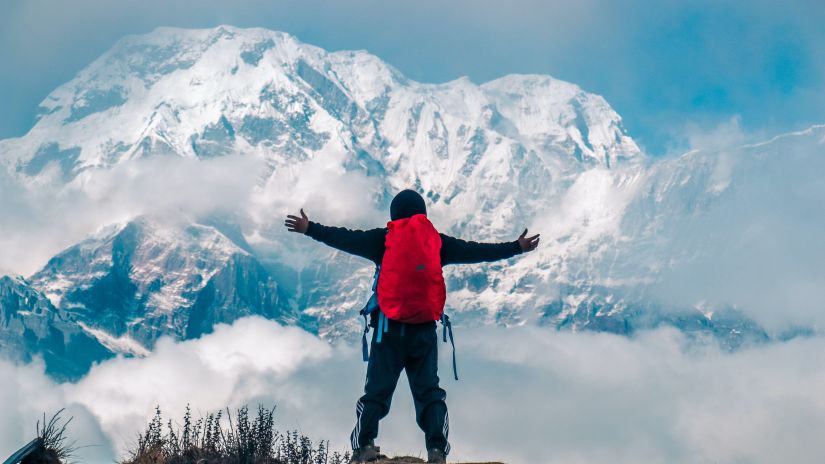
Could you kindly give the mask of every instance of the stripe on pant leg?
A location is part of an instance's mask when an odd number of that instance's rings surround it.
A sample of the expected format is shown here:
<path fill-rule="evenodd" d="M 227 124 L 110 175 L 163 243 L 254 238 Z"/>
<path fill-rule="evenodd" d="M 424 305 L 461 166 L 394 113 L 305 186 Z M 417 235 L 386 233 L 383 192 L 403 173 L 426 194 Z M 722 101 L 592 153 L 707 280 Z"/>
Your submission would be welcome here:
<path fill-rule="evenodd" d="M 448 440 L 449 430 L 449 415 L 448 411 L 445 411 L 444 427 L 443 431 L 446 444 L 445 447 L 444 451 L 445 455 L 449 454 L 450 450 L 450 445 Z"/>
<path fill-rule="evenodd" d="M 351 434 L 351 445 L 353 449 L 358 449 L 358 437 L 360 425 L 360 421 L 363 410 L 363 406 L 359 399 L 356 405 L 356 414 L 357 418 L 356 425 Z"/>
<path fill-rule="evenodd" d="M 359 400 L 356 405 L 357 417 L 357 421 L 356 426 L 353 432 L 352 441 L 352 446 L 354 450 L 360 448 L 360 442 L 361 420 L 363 415 L 363 411 L 364 407 L 363 403 Z"/>

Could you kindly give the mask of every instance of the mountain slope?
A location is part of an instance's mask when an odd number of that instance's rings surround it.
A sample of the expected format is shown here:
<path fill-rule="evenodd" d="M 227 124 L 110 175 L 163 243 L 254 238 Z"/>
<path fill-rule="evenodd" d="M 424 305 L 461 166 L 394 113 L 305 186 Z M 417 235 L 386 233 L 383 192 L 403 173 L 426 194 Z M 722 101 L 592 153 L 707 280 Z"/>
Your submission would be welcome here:
<path fill-rule="evenodd" d="M 0 352 L 4 358 L 27 363 L 35 357 L 41 357 L 45 363 L 47 373 L 58 379 L 76 378 L 86 373 L 93 363 L 111 357 L 112 353 L 93 336 L 89 334 L 50 304 L 46 298 L 22 279 L 0 276 Z"/>
<path fill-rule="evenodd" d="M 297 319 L 277 284 L 254 258 L 212 227 L 197 225 L 176 226 L 162 225 L 147 218 L 140 218 L 124 225 L 105 229 L 96 236 L 68 249 L 56 256 L 40 271 L 31 277 L 31 285 L 39 289 L 59 308 L 65 311 L 89 330 L 94 329 L 115 338 L 133 341 L 139 351 L 151 348 L 158 337 L 168 334 L 178 339 L 196 338 L 210 331 L 216 323 L 231 322 L 245 315 L 255 314 L 286 323 L 296 323 Z"/>

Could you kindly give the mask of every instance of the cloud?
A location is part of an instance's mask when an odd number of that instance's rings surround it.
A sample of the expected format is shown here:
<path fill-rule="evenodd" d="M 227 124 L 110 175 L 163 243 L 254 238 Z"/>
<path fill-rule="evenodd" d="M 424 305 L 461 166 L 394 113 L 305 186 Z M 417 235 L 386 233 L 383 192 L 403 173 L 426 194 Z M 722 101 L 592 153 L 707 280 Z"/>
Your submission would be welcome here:
<path fill-rule="evenodd" d="M 696 122 L 688 122 L 682 132 L 687 141 L 690 150 L 728 150 L 735 149 L 744 145 L 750 140 L 757 140 L 766 138 L 761 134 L 746 134 L 741 125 L 741 116 L 737 115 L 726 121 L 714 125 L 710 127 L 705 127 L 701 124 Z"/>
<path fill-rule="evenodd" d="M 126 162 L 86 177 L 81 172 L 80 179 L 66 186 L 59 183 L 30 186 L 4 172 L 0 172 L 0 214 L 4 219 L 0 224 L 0 274 L 29 275 L 37 270 L 59 251 L 80 241 L 103 226 L 130 220 L 141 215 L 152 215 L 170 223 L 195 221 L 215 217 L 231 218 L 248 236 L 261 238 L 261 246 L 282 249 L 284 241 L 296 239 L 285 234 L 283 223 L 286 213 L 296 213 L 301 206 L 314 218 L 351 226 L 358 224 L 383 224 L 388 214 L 376 210 L 373 198 L 379 198 L 382 186 L 358 171 L 347 171 L 342 168 L 346 154 L 341 152 L 324 151 L 311 158 L 277 170 L 268 178 L 263 177 L 267 171 L 266 160 L 256 154 L 202 160 L 181 158 L 153 157 Z"/>
<path fill-rule="evenodd" d="M 262 227 L 280 230 L 287 211 L 298 215 L 298 209 L 303 207 L 308 215 L 315 214 L 324 220 L 350 227 L 363 226 L 364 223 L 380 226 L 388 220 L 388 211 L 377 211 L 376 201 L 382 194 L 387 179 L 371 178 L 361 171 L 344 168 L 347 161 L 347 154 L 341 151 L 325 149 L 317 153 L 310 158 L 276 170 L 252 199 L 251 213 L 255 216 L 255 223 Z M 272 215 L 273 210 L 283 214 Z"/>
<path fill-rule="evenodd" d="M 69 442 L 76 440 L 79 447 L 76 457 L 82 462 L 114 462 L 115 452 L 110 440 L 102 431 L 99 420 L 82 404 L 67 400 L 62 388 L 45 376 L 44 365 L 41 360 L 25 366 L 18 366 L 0 358 L 0 376 L 3 380 L 0 386 L 0 399 L 3 405 L 3 416 L 0 420 L 0 454 L 4 459 L 35 437 L 35 425 L 38 420 L 42 421 L 44 412 L 49 420 L 52 414 L 65 407 L 61 416 L 65 419 L 73 417 L 70 426 Z"/>
<path fill-rule="evenodd" d="M 0 205 L 0 213 L 6 218 L 0 225 L 0 245 L 4 251 L 0 260 L 0 272 L 26 275 L 38 269 L 53 255 L 62 249 L 79 241 L 102 226 L 128 220 L 142 214 L 149 214 L 184 220 L 215 212 L 228 212 L 245 203 L 254 188 L 259 161 L 250 156 L 205 161 L 151 158 L 117 166 L 108 171 L 102 171 L 80 189 L 76 186 L 48 185 L 27 186 L 8 175 L 0 175 L 0 190 L 4 195 L 4 201 Z"/>
<path fill-rule="evenodd" d="M 825 339 L 817 337 L 771 344 L 730 354 L 708 344 L 692 344 L 675 330 L 660 330 L 629 338 L 606 334 L 557 332 L 528 327 L 506 328 L 457 329 L 460 381 L 442 380 L 451 410 L 451 438 L 455 460 L 490 459 L 513 463 L 558 462 L 814 462 L 825 450 L 820 438 L 825 430 L 825 403 L 820 394 L 825 385 L 825 364 L 818 355 L 825 347 Z M 297 428 L 311 437 L 329 439 L 337 449 L 345 449 L 365 370 L 357 350 L 345 345 L 330 345 L 308 333 L 258 318 L 245 318 L 196 340 L 182 342 L 162 341 L 151 355 L 142 359 L 114 359 L 100 364 L 76 384 L 56 385 L 44 376 L 42 363 L 16 367 L 0 361 L 0 371 L 7 380 L 0 387 L 0 397 L 8 407 L 0 424 L 0 451 L 6 453 L 27 440 L 40 413 L 66 406 L 77 418 L 70 429 L 78 443 L 97 445 L 83 450 L 87 462 L 110 462 L 132 443 L 157 406 L 179 418 L 188 402 L 197 413 L 249 403 L 277 404 L 277 420 L 279 428 Z M 392 412 L 382 423 L 379 443 L 389 452 L 420 454 L 423 438 L 415 424 L 411 399 L 403 375 L 395 395 Z M 449 369 L 449 345 L 440 344 L 442 373 Z"/>
<path fill-rule="evenodd" d="M 825 195 L 825 187 L 819 173 L 825 172 L 821 128 L 806 135 L 787 135 L 762 144 L 743 145 L 743 140 L 754 140 L 755 136 L 745 133 L 734 119 L 718 128 L 694 134 L 691 141 L 702 151 L 694 154 L 695 167 L 709 166 L 706 171 L 688 172 L 691 177 L 684 188 L 676 188 L 676 203 L 665 203 L 683 217 L 672 217 L 660 234 L 669 237 L 666 255 L 670 260 L 660 282 L 653 286 L 652 295 L 669 305 L 691 306 L 703 300 L 711 307 L 734 306 L 771 330 L 782 331 L 797 327 L 819 327 L 824 323 L 825 273 L 821 264 L 825 258 L 825 248 L 818 246 L 820 231 L 825 229 L 825 218 L 817 212 Z M 682 203 L 694 209 L 697 213 L 678 211 Z M 695 190 L 706 186 L 706 191 Z"/>

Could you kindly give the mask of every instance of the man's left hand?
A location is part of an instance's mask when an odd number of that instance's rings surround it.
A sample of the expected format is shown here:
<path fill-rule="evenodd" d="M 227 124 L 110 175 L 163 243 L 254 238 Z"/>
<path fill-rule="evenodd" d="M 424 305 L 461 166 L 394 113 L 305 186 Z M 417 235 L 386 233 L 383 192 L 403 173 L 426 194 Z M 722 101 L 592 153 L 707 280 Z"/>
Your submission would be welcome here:
<path fill-rule="evenodd" d="M 307 233 L 309 221 L 307 216 L 302 209 L 300 210 L 301 218 L 293 215 L 288 215 L 285 221 L 285 225 L 290 232 L 298 232 L 303 234 Z"/>

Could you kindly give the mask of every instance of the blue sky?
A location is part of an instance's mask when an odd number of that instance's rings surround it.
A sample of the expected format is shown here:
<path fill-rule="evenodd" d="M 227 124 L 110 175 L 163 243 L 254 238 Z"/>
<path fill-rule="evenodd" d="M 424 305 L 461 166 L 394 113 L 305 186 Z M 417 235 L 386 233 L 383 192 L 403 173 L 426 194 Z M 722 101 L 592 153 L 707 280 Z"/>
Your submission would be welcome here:
<path fill-rule="evenodd" d="M 658 154 L 687 149 L 689 132 L 710 131 L 735 119 L 740 129 L 756 139 L 825 122 L 825 3 L 807 0 L 791 1 L 635 1 L 585 0 L 548 2 L 519 0 L 496 2 L 483 0 L 427 1 L 315 1 L 240 0 L 236 1 L 137 1 L 79 0 L 67 3 L 42 0 L 5 0 L 0 15 L 0 138 L 22 135 L 32 126 L 39 102 L 55 87 L 66 81 L 125 34 L 148 32 L 158 26 L 209 27 L 221 24 L 264 27 L 294 33 L 300 40 L 332 50 L 366 49 L 390 63 L 412 79 L 428 82 L 446 81 L 466 75 L 478 83 L 511 73 L 543 73 L 581 85 L 585 90 L 603 95 L 625 119 L 628 130 L 650 153 Z"/>

